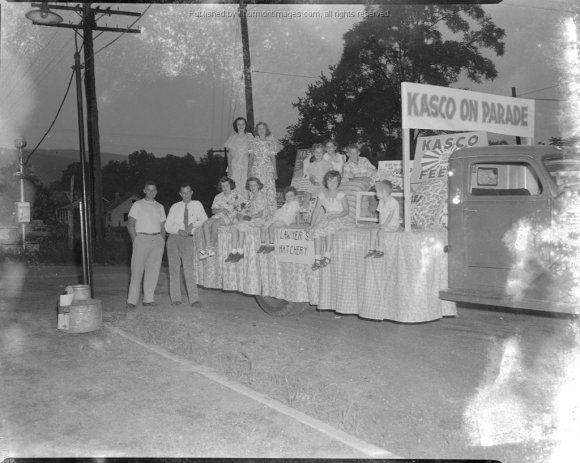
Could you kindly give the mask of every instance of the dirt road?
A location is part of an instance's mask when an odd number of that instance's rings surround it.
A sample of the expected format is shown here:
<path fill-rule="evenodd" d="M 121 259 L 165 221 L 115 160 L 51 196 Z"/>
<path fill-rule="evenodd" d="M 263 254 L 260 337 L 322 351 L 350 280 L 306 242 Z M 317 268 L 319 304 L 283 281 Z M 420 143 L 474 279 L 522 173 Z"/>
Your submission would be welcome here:
<path fill-rule="evenodd" d="M 28 273 L 21 291 L 13 291 L 20 271 L 16 266 L 12 275 L 2 274 L 3 294 L 0 304 L 0 412 L 2 419 L 0 438 L 0 457 L 85 457 L 89 456 L 206 457 L 326 457 L 345 458 L 388 457 L 392 454 L 314 420 L 305 419 L 293 410 L 289 414 L 282 404 L 272 403 L 258 394 L 244 393 L 243 386 L 209 378 L 188 362 L 175 361 L 105 329 L 91 333 L 73 334 L 56 331 L 55 302 L 63 284 L 76 283 L 68 268 Z"/>
<path fill-rule="evenodd" d="M 96 269 L 95 292 L 110 311 L 107 315 L 113 325 L 151 345 L 158 346 L 193 362 L 211 367 L 219 373 L 371 443 L 405 457 L 498 459 L 504 462 L 549 461 L 555 453 L 564 450 L 557 436 L 574 435 L 578 422 L 566 421 L 578 407 L 577 398 L 560 405 L 560 399 L 571 379 L 569 368 L 577 359 L 578 320 L 502 311 L 460 308 L 458 317 L 425 324 L 405 325 L 388 322 L 374 322 L 312 310 L 297 317 L 273 318 L 261 312 L 252 297 L 202 289 L 200 295 L 206 306 L 203 310 L 169 306 L 167 275 L 162 275 L 158 289 L 160 307 L 141 309 L 125 317 L 115 312 L 124 302 L 128 273 L 124 268 L 102 267 Z M 29 280 L 34 281 L 37 298 L 54 297 L 63 286 L 76 282 L 74 268 L 43 268 L 29 273 Z M 272 455 L 251 440 L 247 445 L 261 456 Z M 322 447 L 309 456 L 337 456 Z M 215 455 L 213 447 L 190 455 Z M 176 388 L 173 379 L 164 384 Z"/>

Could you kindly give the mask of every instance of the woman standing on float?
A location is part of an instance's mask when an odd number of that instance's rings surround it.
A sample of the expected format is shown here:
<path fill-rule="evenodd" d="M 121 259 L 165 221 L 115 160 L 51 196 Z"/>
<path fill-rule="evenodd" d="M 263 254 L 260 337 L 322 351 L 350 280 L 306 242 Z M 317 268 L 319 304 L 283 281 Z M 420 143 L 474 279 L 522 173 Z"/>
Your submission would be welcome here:
<path fill-rule="evenodd" d="M 230 136 L 224 145 L 227 150 L 228 172 L 228 177 L 234 180 L 235 184 L 240 186 L 238 193 L 245 197 L 246 193 L 243 188 L 246 183 L 248 175 L 248 164 L 249 154 L 248 149 L 253 137 L 249 130 L 247 122 L 243 117 L 239 117 L 234 120 L 233 127 L 235 133 Z"/>
<path fill-rule="evenodd" d="M 280 148 L 277 142 L 272 136 L 267 124 L 263 122 L 259 122 L 256 126 L 256 135 L 249 147 L 250 154 L 249 169 L 249 176 L 258 178 L 264 185 L 262 191 L 266 199 L 268 207 L 270 213 L 273 213 L 277 208 L 275 179 L 277 178 L 276 171 L 276 155 Z"/>

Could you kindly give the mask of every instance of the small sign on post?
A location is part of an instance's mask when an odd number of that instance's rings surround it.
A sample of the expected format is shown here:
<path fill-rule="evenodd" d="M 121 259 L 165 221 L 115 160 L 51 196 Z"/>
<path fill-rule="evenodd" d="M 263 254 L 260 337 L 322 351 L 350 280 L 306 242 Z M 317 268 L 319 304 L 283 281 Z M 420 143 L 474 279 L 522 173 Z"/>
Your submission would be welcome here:
<path fill-rule="evenodd" d="M 30 206 L 30 202 L 15 202 L 16 210 L 16 217 L 18 223 L 30 223 L 31 217 Z"/>
<path fill-rule="evenodd" d="M 277 230 L 275 248 L 275 258 L 280 262 L 289 262 L 307 264 L 312 264 L 314 261 L 314 245 L 312 240 L 307 239 L 307 230 L 299 228 L 281 228 Z"/>

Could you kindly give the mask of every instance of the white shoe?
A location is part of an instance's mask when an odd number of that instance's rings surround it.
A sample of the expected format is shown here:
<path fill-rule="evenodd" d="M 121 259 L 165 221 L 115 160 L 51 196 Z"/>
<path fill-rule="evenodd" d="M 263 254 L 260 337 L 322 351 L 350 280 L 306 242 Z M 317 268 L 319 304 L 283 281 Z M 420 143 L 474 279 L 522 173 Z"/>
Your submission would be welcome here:
<path fill-rule="evenodd" d="M 199 251 L 200 255 L 199 259 L 201 260 L 208 259 L 206 258 L 210 257 L 208 250 L 204 249 Z"/>

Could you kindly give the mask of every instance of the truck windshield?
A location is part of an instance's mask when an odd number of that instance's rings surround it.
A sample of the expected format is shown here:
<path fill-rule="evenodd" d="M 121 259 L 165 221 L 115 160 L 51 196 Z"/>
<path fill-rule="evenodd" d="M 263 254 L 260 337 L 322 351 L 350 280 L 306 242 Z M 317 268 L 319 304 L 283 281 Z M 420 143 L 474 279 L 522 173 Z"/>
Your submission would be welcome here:
<path fill-rule="evenodd" d="M 574 184 L 580 184 L 580 156 L 576 155 L 572 155 L 562 154 L 563 155 L 548 156 L 543 159 L 544 165 L 558 187 L 568 186 Z"/>

